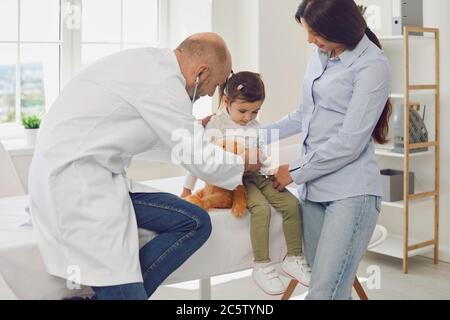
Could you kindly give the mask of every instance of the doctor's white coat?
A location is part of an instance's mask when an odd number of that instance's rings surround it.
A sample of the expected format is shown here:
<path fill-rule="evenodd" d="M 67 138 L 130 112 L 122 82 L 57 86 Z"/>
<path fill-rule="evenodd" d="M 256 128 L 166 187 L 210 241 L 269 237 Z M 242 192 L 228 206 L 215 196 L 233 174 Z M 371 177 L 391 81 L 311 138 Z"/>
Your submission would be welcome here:
<path fill-rule="evenodd" d="M 104 286 L 142 282 L 139 258 L 138 230 L 133 207 L 128 192 L 151 192 L 156 191 L 133 183 L 126 176 L 126 169 L 134 155 L 151 150 L 157 145 L 172 148 L 180 142 L 171 140 L 172 133 L 179 128 L 193 133 L 196 122 L 192 114 L 192 105 L 185 89 L 185 83 L 173 50 L 146 48 L 123 51 L 103 59 L 83 71 L 67 85 L 48 113 L 43 123 L 30 170 L 29 185 L 33 223 L 40 250 L 48 272 L 53 275 L 91 286 Z M 201 179 L 232 190 L 242 182 L 243 164 L 236 164 L 237 156 L 227 153 L 203 140 L 200 133 L 193 138 L 193 144 L 203 148 L 203 153 L 210 158 L 219 154 L 235 165 L 210 162 L 199 164 L 182 164 L 185 168 Z"/>

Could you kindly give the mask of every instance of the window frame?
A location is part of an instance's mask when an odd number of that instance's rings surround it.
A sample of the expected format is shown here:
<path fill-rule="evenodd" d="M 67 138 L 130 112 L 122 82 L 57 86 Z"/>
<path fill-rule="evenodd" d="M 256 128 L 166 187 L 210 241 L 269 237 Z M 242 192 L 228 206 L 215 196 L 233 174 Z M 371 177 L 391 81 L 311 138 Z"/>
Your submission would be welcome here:
<path fill-rule="evenodd" d="M 22 44 L 59 44 L 59 92 L 82 68 L 82 44 L 120 44 L 121 51 L 124 45 L 136 45 L 149 46 L 166 47 L 168 43 L 168 5 L 167 1 L 161 0 L 157 0 L 158 12 L 158 36 L 157 43 L 132 43 L 124 42 L 121 35 L 121 42 L 82 42 L 82 25 L 81 21 L 82 11 L 82 0 L 59 0 L 59 41 L 21 41 L 21 4 L 22 0 L 17 0 L 18 4 L 18 9 L 17 11 L 18 19 L 16 27 L 18 32 L 17 41 L 0 40 L 0 44 L 16 44 L 16 85 L 15 104 L 16 118 L 14 122 L 0 123 L 0 140 L 20 139 L 24 139 L 24 134 L 21 128 L 21 95 L 22 91 L 21 84 L 21 67 L 20 63 L 21 47 Z M 66 22 L 67 14 L 75 19 L 79 19 L 79 28 L 70 28 Z M 127 0 L 120 0 L 121 6 L 121 16 L 123 16 L 123 2 Z M 121 34 L 123 34 L 123 21 L 122 18 L 120 22 Z M 49 111 L 50 105 L 45 105 L 45 110 Z"/>
<path fill-rule="evenodd" d="M 59 51 L 61 54 L 61 48 L 63 44 L 61 37 L 61 27 L 59 33 L 59 41 L 30 41 L 21 39 L 21 16 L 22 0 L 17 0 L 17 23 L 16 27 L 17 33 L 17 40 L 0 40 L 0 44 L 12 44 L 16 45 L 15 74 L 15 121 L 13 122 L 0 123 L 1 129 L 0 131 L 6 131 L 6 128 L 8 128 L 16 133 L 11 136 L 17 136 L 18 128 L 15 128 L 15 126 L 20 126 L 21 118 L 21 113 L 22 109 L 21 102 L 22 89 L 21 80 L 21 46 L 24 44 L 37 44 L 35 45 L 42 44 L 59 45 Z M 58 79 L 59 91 L 61 91 L 61 66 L 59 69 Z M 60 27 L 61 25 L 61 2 L 65 0 L 59 0 L 60 6 L 59 5 Z M 46 108 L 47 111 L 47 105 Z"/>

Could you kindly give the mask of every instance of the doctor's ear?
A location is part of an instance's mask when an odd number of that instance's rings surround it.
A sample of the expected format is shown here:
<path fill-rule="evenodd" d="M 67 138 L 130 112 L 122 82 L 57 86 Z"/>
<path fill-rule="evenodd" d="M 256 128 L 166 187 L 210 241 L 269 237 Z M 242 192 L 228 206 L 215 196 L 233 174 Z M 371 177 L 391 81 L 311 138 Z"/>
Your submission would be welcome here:
<path fill-rule="evenodd" d="M 200 81 L 200 77 L 204 74 L 205 70 L 203 70 L 200 72 L 199 73 L 196 78 L 196 81 Z"/>
<path fill-rule="evenodd" d="M 208 66 L 203 64 L 203 65 L 198 66 L 195 70 L 196 75 L 196 79 L 199 79 L 200 82 L 200 78 L 205 76 L 209 68 L 208 67 Z"/>

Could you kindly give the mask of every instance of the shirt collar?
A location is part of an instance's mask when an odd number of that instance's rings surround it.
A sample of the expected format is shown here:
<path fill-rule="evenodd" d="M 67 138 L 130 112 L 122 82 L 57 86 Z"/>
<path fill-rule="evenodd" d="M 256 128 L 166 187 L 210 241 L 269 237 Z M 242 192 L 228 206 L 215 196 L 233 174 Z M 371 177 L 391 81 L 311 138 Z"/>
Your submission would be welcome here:
<path fill-rule="evenodd" d="M 365 34 L 358 44 L 353 50 L 347 50 L 343 52 L 343 53 L 339 55 L 339 58 L 342 62 L 347 68 L 351 66 L 365 51 L 369 46 L 371 42 L 371 40 Z"/>
<path fill-rule="evenodd" d="M 216 114 L 218 116 L 222 117 L 232 125 L 240 128 L 249 128 L 253 126 L 259 126 L 259 124 L 257 120 L 256 119 L 251 121 L 245 125 L 241 125 L 233 121 L 226 107 L 227 106 L 224 106 L 220 108 Z"/>

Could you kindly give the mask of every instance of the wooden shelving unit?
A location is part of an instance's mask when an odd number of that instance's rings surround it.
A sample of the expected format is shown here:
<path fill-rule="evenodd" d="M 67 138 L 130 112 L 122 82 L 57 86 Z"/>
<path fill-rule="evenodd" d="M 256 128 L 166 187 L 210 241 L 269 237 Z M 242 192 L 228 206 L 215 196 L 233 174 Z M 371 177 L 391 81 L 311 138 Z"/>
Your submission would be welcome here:
<path fill-rule="evenodd" d="M 377 149 L 375 153 L 379 156 L 403 159 L 403 172 L 410 172 L 411 159 L 415 157 L 421 157 L 435 154 L 434 166 L 435 178 L 434 190 L 414 194 L 410 194 L 409 185 L 409 175 L 404 173 L 403 201 L 397 202 L 383 202 L 384 206 L 400 209 L 403 213 L 403 236 L 391 236 L 380 246 L 370 250 L 371 251 L 403 259 L 403 272 L 408 274 L 408 259 L 413 256 L 425 253 L 434 250 L 434 263 L 439 264 L 439 209 L 440 181 L 440 53 L 440 42 L 439 29 L 414 27 L 404 27 L 404 36 L 395 36 L 380 38 L 381 41 L 401 41 L 403 50 L 403 92 L 395 92 L 390 97 L 394 99 L 402 99 L 404 108 L 404 154 L 393 153 L 387 149 Z M 409 111 L 412 106 L 411 94 L 418 95 L 435 95 L 435 140 L 425 143 L 411 144 L 409 137 Z M 421 38 L 434 39 L 435 49 L 435 83 L 415 85 L 410 78 L 410 38 Z M 410 237 L 410 209 L 416 202 L 434 200 L 434 239 L 425 241 L 416 240 Z M 411 151 L 426 147 L 430 148 L 428 152 L 411 153 Z M 418 36 L 417 32 L 424 35 Z"/>

